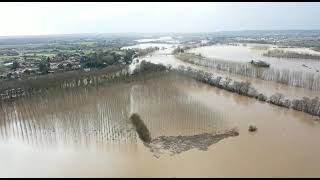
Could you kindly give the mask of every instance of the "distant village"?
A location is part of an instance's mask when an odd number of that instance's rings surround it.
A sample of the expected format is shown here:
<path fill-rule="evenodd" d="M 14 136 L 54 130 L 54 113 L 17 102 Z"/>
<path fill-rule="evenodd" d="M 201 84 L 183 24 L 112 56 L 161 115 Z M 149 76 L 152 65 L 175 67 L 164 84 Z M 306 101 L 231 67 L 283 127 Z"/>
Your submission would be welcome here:
<path fill-rule="evenodd" d="M 46 57 L 47 58 L 41 60 L 34 58 L 27 57 L 27 58 L 23 57 L 18 59 L 11 62 L 7 62 L 3 64 L 9 71 L 5 72 L 4 72 L 0 75 L 0 79 L 18 79 L 24 76 L 37 75 L 66 71 L 80 69 L 81 67 L 80 60 L 81 62 L 81 58 L 82 57 L 77 54 L 72 54 L 72 55 L 64 60 L 57 62 L 54 58 Z"/>
<path fill-rule="evenodd" d="M 82 51 L 74 53 L 70 52 L 62 53 L 58 53 L 51 57 L 45 56 L 27 55 L 29 56 L 19 56 L 15 53 L 10 55 L 17 57 L 13 60 L 9 60 L 0 62 L 5 69 L 5 71 L 0 72 L 0 80 L 20 79 L 26 77 L 55 73 L 60 72 L 80 70 L 85 71 L 90 71 L 93 69 L 97 69 L 106 67 L 110 65 L 122 64 L 123 65 L 130 64 L 135 57 L 139 56 L 143 56 L 149 53 L 160 49 L 156 47 L 152 48 L 140 49 L 129 49 L 111 48 L 107 50 L 93 50 L 88 53 L 83 53 Z M 7 56 L 10 54 L 3 54 Z"/>

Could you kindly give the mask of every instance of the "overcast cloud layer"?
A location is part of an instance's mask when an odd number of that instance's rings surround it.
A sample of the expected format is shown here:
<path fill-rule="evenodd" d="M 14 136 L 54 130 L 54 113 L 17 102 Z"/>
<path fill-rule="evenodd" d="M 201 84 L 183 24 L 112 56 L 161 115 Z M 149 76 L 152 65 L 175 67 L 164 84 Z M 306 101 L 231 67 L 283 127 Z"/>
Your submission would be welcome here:
<path fill-rule="evenodd" d="M 114 33 L 137 32 L 205 32 L 237 30 L 262 30 L 295 29 L 320 29 L 320 3 L 237 3 L 212 3 L 208 2 L 196 3 L 128 3 L 63 3 L 59 2 L 45 3 L 0 3 L 0 36 L 15 35 L 32 35 L 55 34 L 90 33 Z"/>

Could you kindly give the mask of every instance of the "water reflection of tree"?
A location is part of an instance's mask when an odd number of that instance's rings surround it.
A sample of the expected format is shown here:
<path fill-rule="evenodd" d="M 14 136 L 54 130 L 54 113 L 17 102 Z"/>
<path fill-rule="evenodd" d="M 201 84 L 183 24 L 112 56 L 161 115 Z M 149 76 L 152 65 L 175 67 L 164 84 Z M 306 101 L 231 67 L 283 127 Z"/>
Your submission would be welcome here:
<path fill-rule="evenodd" d="M 139 75 L 100 84 L 94 84 L 86 86 L 76 86 L 68 88 L 52 88 L 46 89 L 35 96 L 27 96 L 5 104 L 0 103 L 1 107 L 0 114 L 1 114 L 0 125 L 1 136 L 3 140 L 15 139 L 30 144 L 41 146 L 56 146 L 60 144 L 73 144 L 98 147 L 99 146 L 104 147 L 109 144 L 136 144 L 137 138 L 135 131 L 132 130 L 132 126 L 128 120 L 132 109 L 130 97 L 134 97 L 135 101 L 133 110 L 137 111 L 146 121 L 151 131 L 155 136 L 166 133 L 176 134 L 196 134 L 206 132 L 213 132 L 224 128 L 228 125 L 223 120 L 224 116 L 216 110 L 208 107 L 178 88 L 182 84 L 201 88 L 201 83 L 174 74 L 162 72 L 157 72 L 144 75 Z M 143 87 L 131 92 L 131 88 L 136 85 Z"/>
<path fill-rule="evenodd" d="M 131 100 L 133 103 L 131 112 L 138 112 L 152 133 L 153 138 L 160 135 L 173 135 L 182 134 L 186 135 L 202 133 L 207 131 L 214 132 L 227 127 L 226 123 L 223 119 L 223 115 L 215 109 L 209 108 L 198 100 L 191 97 L 178 87 L 176 87 L 188 82 L 188 85 L 195 85 L 193 80 L 189 78 L 185 78 L 179 75 L 169 74 L 164 76 L 158 77 L 156 81 L 152 80 L 141 83 L 131 89 Z"/>
<path fill-rule="evenodd" d="M 95 87 L 85 88 L 81 87 L 67 90 L 66 89 L 58 91 L 55 89 L 31 98 L 24 98 L 5 105 L 6 109 L 2 109 L 4 119 L 1 119 L 1 124 L 5 123 L 6 126 L 0 128 L 1 134 L 6 131 L 6 137 L 2 135 L 2 138 L 15 139 L 28 143 L 44 145 L 73 144 L 87 145 L 94 144 L 98 146 L 109 143 L 114 144 L 136 144 L 136 136 L 134 132 L 130 131 L 130 127 L 127 123 L 128 116 L 127 107 L 128 97 L 125 88 L 116 85 L 113 87 Z"/>

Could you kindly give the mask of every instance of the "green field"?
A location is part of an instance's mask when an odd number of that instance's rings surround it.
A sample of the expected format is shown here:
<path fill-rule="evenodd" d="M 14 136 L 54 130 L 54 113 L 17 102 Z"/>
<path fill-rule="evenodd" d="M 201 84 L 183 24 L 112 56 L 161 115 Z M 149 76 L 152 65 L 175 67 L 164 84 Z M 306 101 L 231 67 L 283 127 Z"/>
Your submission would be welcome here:
<path fill-rule="evenodd" d="M 42 44 L 27 44 L 11 45 L 0 45 L 0 49 L 12 48 L 16 49 L 17 48 L 38 48 L 42 47 L 49 44 L 44 43 L 40 43 Z"/>
<path fill-rule="evenodd" d="M 96 42 L 94 41 L 82 41 L 74 44 L 83 45 L 87 45 L 92 46 L 96 44 Z"/>
<path fill-rule="evenodd" d="M 32 56 L 30 57 L 34 56 L 34 54 L 37 56 L 35 57 L 43 57 L 41 56 L 50 57 L 51 58 L 55 56 L 55 54 L 53 53 L 26 53 L 24 55 L 28 56 Z"/>
<path fill-rule="evenodd" d="M 2 64 L 0 64 L 0 74 L 1 74 L 7 71 L 9 69 L 7 68 Z"/>
<path fill-rule="evenodd" d="M 10 61 L 20 58 L 18 57 L 20 56 L 1 56 L 0 54 L 0 62 L 5 61 L 11 60 Z"/>

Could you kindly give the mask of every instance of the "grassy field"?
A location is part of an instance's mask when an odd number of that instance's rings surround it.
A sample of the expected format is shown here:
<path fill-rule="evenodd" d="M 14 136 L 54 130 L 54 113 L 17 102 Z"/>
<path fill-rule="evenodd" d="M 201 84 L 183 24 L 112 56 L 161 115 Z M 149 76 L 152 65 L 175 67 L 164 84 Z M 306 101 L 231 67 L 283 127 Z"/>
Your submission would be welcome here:
<path fill-rule="evenodd" d="M 0 64 L 0 74 L 1 74 L 7 71 L 8 69 L 2 64 Z"/>
<path fill-rule="evenodd" d="M 82 41 L 74 44 L 85 45 L 92 46 L 96 44 L 96 42 L 94 41 Z"/>
<path fill-rule="evenodd" d="M 4 49 L 11 48 L 15 49 L 28 48 L 38 48 L 42 47 L 49 44 L 43 43 L 41 43 L 43 44 L 27 44 L 11 45 L 0 45 L 0 49 Z"/>
<path fill-rule="evenodd" d="M 53 57 L 57 54 L 54 53 L 27 53 L 23 54 L 27 56 L 31 56 L 31 57 L 35 55 L 33 54 L 36 54 L 36 57 L 42 57 L 43 56 L 52 58 Z"/>
<path fill-rule="evenodd" d="M 12 61 L 19 58 L 19 56 L 1 56 L 0 54 L 0 63 L 4 61 L 8 61 L 8 60 Z"/>

